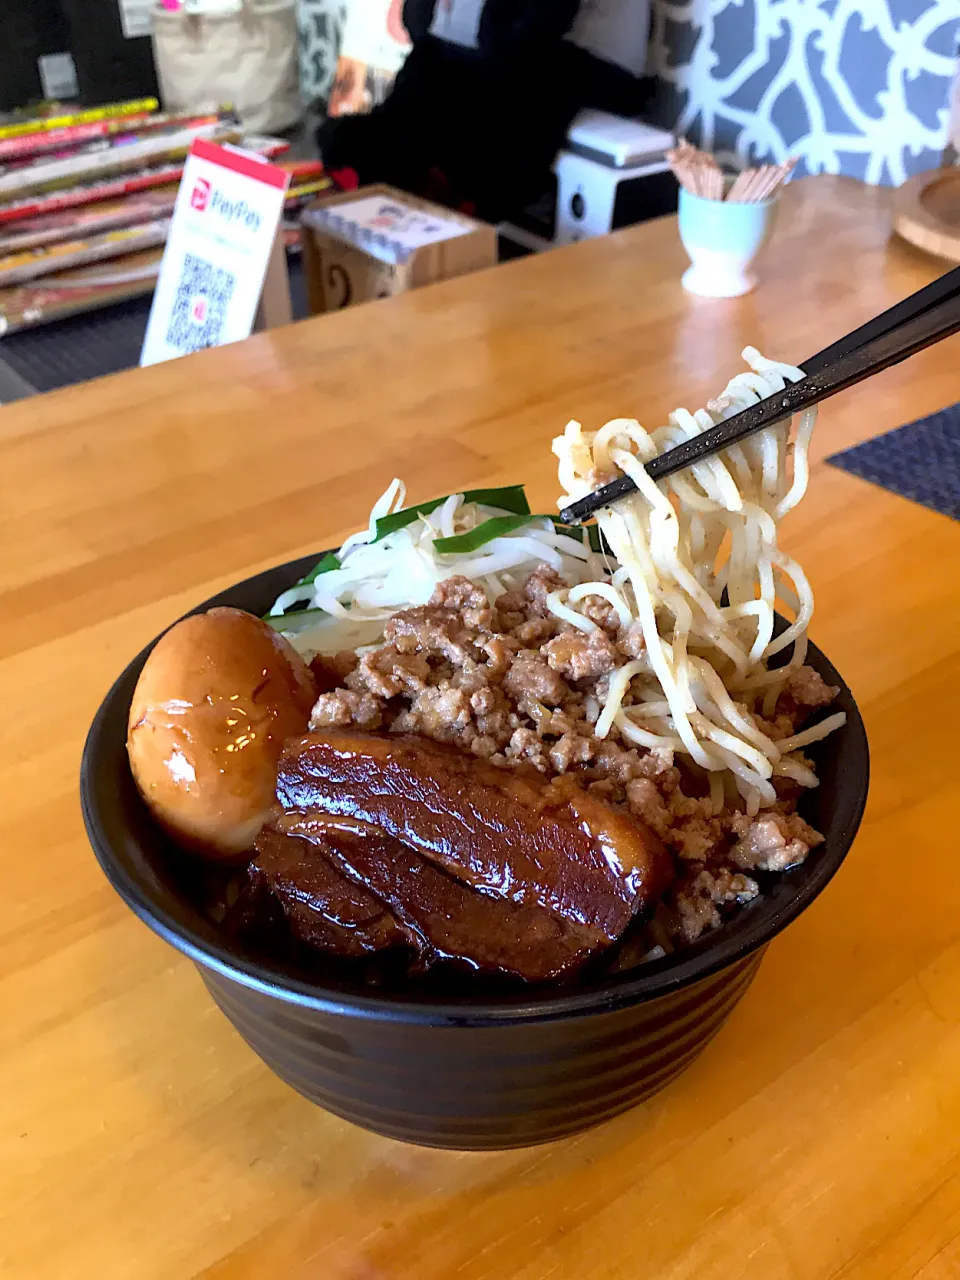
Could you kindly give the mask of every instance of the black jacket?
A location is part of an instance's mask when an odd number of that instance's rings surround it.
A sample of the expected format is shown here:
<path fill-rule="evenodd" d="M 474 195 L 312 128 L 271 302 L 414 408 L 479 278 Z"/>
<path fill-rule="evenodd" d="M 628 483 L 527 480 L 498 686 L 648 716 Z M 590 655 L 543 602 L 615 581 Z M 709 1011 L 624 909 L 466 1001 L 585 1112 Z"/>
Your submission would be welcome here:
<path fill-rule="evenodd" d="M 478 53 L 483 57 L 503 58 L 534 52 L 545 44 L 562 38 L 570 29 L 580 6 L 580 0 L 486 0 L 481 16 L 478 34 Z M 428 36 L 438 0 L 404 0 L 403 22 L 414 44 Z"/>

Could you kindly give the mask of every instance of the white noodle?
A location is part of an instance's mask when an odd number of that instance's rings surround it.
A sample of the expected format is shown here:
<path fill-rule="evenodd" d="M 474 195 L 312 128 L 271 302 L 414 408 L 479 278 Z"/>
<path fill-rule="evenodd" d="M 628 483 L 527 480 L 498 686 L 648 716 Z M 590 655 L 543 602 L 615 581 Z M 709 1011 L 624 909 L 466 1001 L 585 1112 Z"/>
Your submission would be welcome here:
<path fill-rule="evenodd" d="M 624 738 L 633 743 L 652 749 L 659 749 L 682 750 L 683 746 L 682 742 L 675 735 L 659 735 L 643 729 L 629 721 L 623 713 L 619 713 L 615 719 L 617 726 Z"/>
<path fill-rule="evenodd" d="M 546 598 L 546 605 L 549 611 L 582 632 L 589 634 L 598 630 L 597 624 L 563 603 L 564 591 L 558 590 L 548 594 Z"/>
<path fill-rule="evenodd" d="M 595 733 L 598 738 L 606 737 L 620 708 L 624 696 L 633 677 L 647 672 L 647 664 L 635 660 L 627 663 L 615 671 L 610 679 L 607 699 L 595 728 Z"/>
<path fill-rule="evenodd" d="M 633 620 L 629 606 L 619 591 L 611 584 L 593 582 L 576 586 L 569 591 L 568 596 L 569 603 L 575 603 L 594 594 L 610 601 L 618 615 L 621 626 L 628 627 Z"/>
<path fill-rule="evenodd" d="M 819 784 L 815 774 L 811 768 L 794 759 L 786 758 L 778 762 L 774 767 L 774 775 L 790 778 L 806 788 L 816 788 Z"/>
<path fill-rule="evenodd" d="M 846 723 L 846 715 L 842 711 L 826 718 L 815 725 L 788 738 L 782 739 L 777 744 L 782 754 L 789 753 L 818 741 Z"/>
<path fill-rule="evenodd" d="M 718 814 L 723 810 L 725 799 L 725 792 L 723 783 L 723 779 L 718 772 L 712 772 L 709 776 L 710 798 L 711 806 L 713 814 Z"/>
<path fill-rule="evenodd" d="M 639 492 L 598 514 L 598 525 L 620 563 L 612 584 L 586 582 L 567 594 L 567 609 L 592 594 L 603 594 L 616 607 L 621 625 L 640 624 L 646 648 L 646 667 L 631 662 L 613 674 L 595 729 L 602 738 L 615 725 L 623 737 L 639 745 L 671 745 L 710 772 L 710 804 L 721 807 L 725 793 L 720 775 L 732 772 L 749 814 L 776 800 L 772 776 L 790 777 L 806 786 L 816 784 L 812 770 L 784 755 L 829 733 L 844 721 L 841 714 L 778 743 L 756 723 L 755 715 L 771 716 L 786 679 L 803 662 L 814 597 L 802 569 L 777 546 L 778 520 L 801 500 L 809 479 L 808 448 L 817 415 L 814 408 L 801 415 L 792 445 L 789 422 L 776 425 L 658 485 L 649 478 L 645 464 L 683 439 L 690 439 L 804 376 L 800 369 L 766 359 L 750 347 L 742 353 L 751 370 L 733 377 L 722 394 L 696 413 L 674 410 L 667 426 L 648 431 L 637 420 L 616 419 L 592 433 L 573 422 L 554 443 L 565 506 L 622 472 L 633 478 Z M 778 637 L 773 635 L 777 600 L 793 610 L 794 618 Z M 648 684 L 632 706 L 622 706 L 632 680 L 643 672 Z M 767 671 L 768 659 L 793 645 L 788 665 Z"/>

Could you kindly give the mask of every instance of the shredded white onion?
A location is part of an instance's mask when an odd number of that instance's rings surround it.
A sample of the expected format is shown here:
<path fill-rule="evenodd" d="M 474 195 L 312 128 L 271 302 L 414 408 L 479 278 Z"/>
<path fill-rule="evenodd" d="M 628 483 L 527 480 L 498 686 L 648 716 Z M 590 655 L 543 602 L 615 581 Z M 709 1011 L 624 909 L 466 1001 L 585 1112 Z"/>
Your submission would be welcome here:
<path fill-rule="evenodd" d="M 454 575 L 462 575 L 483 586 L 491 602 L 505 591 L 518 588 L 539 565 L 548 564 L 570 587 L 606 574 L 605 561 L 575 536 L 560 531 L 545 517 L 533 519 L 514 531 L 492 539 L 470 553 L 439 554 L 433 544 L 439 539 L 467 533 L 488 519 L 510 513 L 488 506 L 465 502 L 462 494 L 449 496 L 438 508 L 376 541 L 376 521 L 401 509 L 407 497 L 404 485 L 395 479 L 374 505 L 367 528 L 347 538 L 338 552 L 340 567 L 318 576 L 313 583 L 293 587 L 278 597 L 269 614 L 276 618 L 292 607 L 324 611 L 313 626 L 283 631 L 290 642 L 303 654 L 328 653 L 373 643 L 382 636 L 384 623 L 395 611 L 426 604 L 439 583 Z M 570 610 L 586 631 L 595 624 Z"/>

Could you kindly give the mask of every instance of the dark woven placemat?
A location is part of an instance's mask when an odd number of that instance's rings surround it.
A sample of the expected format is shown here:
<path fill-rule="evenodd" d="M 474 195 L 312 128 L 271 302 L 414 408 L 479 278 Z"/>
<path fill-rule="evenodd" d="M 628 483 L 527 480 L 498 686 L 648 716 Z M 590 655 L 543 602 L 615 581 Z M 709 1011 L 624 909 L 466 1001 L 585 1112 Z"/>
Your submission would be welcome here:
<path fill-rule="evenodd" d="M 864 442 L 852 448 L 830 456 L 827 461 L 848 472 L 955 519 L 960 519 L 960 403 Z"/>

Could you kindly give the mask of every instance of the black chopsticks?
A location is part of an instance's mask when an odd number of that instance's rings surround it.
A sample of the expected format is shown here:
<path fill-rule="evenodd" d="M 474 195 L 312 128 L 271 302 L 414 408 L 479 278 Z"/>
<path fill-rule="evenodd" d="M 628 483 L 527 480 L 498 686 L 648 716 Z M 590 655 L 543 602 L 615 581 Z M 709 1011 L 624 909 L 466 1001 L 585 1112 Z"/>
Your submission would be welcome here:
<path fill-rule="evenodd" d="M 785 419 L 900 362 L 960 330 L 960 266 L 806 360 L 801 367 L 806 377 L 646 463 L 646 471 L 655 481 L 664 478 L 746 438 L 753 433 Z M 637 489 L 633 481 L 624 475 L 560 511 L 560 519 L 569 524 L 579 523 Z"/>

